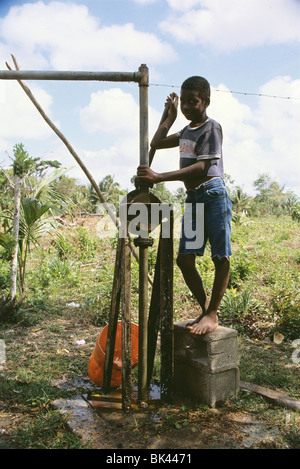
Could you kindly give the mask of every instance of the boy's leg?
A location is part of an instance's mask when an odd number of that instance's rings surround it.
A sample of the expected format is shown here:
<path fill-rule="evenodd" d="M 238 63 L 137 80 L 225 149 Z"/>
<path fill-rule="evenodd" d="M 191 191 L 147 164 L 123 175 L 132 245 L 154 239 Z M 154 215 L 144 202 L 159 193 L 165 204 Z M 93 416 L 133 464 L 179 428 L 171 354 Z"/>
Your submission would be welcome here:
<path fill-rule="evenodd" d="M 221 258 L 217 258 L 217 257 L 213 259 L 215 267 L 215 275 L 211 299 L 207 308 L 204 316 L 198 318 L 194 323 L 187 326 L 191 333 L 198 334 L 204 334 L 212 332 L 217 328 L 218 324 L 218 320 L 217 311 L 228 284 L 229 276 L 230 262 L 228 257 Z"/>
<path fill-rule="evenodd" d="M 199 316 L 199 319 L 205 313 L 208 306 L 208 301 L 205 290 L 203 285 L 202 280 L 196 267 L 195 262 L 196 257 L 195 254 L 179 254 L 177 258 L 177 264 L 181 271 L 183 275 L 185 281 L 190 290 L 200 305 L 202 309 L 202 315 Z"/>
<path fill-rule="evenodd" d="M 217 311 L 228 284 L 230 263 L 229 258 L 231 254 L 230 237 L 231 202 L 226 190 L 224 183 L 219 178 L 205 183 L 205 191 L 198 191 L 188 196 L 186 203 L 205 203 L 204 218 L 204 223 L 205 227 L 204 236 L 204 242 L 202 248 L 196 252 L 200 255 L 203 255 L 207 239 L 209 239 L 215 267 L 215 276 L 211 299 L 209 305 L 201 279 L 195 265 L 195 254 L 189 253 L 185 253 L 185 246 L 184 229 L 182 233 L 179 250 L 180 254 L 177 259 L 178 265 L 182 271 L 185 281 L 196 298 L 202 308 L 203 313 L 194 321 L 187 326 L 191 333 L 199 334 L 203 334 L 211 332 L 218 326 L 218 320 Z"/>

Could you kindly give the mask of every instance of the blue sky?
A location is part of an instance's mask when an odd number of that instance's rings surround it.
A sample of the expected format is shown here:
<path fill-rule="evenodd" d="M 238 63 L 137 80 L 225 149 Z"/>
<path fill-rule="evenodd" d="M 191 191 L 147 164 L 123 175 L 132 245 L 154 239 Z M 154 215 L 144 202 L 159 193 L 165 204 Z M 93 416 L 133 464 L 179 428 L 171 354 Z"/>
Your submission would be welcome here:
<path fill-rule="evenodd" d="M 6 70 L 6 60 L 13 66 L 10 54 L 14 53 L 22 70 L 65 70 L 136 71 L 141 63 L 146 63 L 150 73 L 149 102 L 149 139 L 155 130 L 160 118 L 166 96 L 172 91 L 179 92 L 182 81 L 190 75 L 203 75 L 211 83 L 212 97 L 208 115 L 221 123 L 224 135 L 223 145 L 225 172 L 249 194 L 254 195 L 253 181 L 262 173 L 267 173 L 276 181 L 300 195 L 299 183 L 300 123 L 300 0 L 98 0 L 42 1 L 0 0 L 0 69 Z M 97 181 L 111 173 L 122 188 L 133 189 L 130 180 L 139 163 L 138 122 L 138 87 L 137 83 L 83 82 L 64 82 L 28 81 L 27 83 L 46 112 L 69 140 Z M 22 142 L 32 156 L 59 160 L 65 167 L 70 168 L 69 175 L 84 183 L 88 182 L 84 174 L 58 138 L 37 113 L 29 100 L 16 82 L 0 81 L 0 165 L 8 165 L 14 144 Z M 152 167 L 159 172 L 178 168 L 178 149 L 157 152 Z M 187 123 L 180 114 L 171 131 L 177 131 Z M 183 185 L 179 182 L 167 184 L 171 191 Z"/>

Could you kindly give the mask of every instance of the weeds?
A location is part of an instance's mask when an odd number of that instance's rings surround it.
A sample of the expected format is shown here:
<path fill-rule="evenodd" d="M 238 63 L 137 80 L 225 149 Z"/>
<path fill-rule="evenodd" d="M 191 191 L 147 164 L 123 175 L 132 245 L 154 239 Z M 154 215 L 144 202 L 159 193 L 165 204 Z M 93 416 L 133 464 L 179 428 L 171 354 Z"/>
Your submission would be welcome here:
<path fill-rule="evenodd" d="M 49 411 L 45 412 L 42 412 L 36 415 L 34 421 L 31 423 L 24 425 L 17 429 L 15 437 L 19 445 L 20 445 L 24 448 L 31 449 L 83 449 L 81 439 L 69 431 L 66 423 L 62 417 L 59 411 Z"/>
<path fill-rule="evenodd" d="M 18 301 L 15 299 L 12 300 L 9 295 L 5 296 L 0 297 L 0 321 L 6 323 L 13 323 L 18 321 L 18 313 L 20 309 L 22 304 L 22 300 Z"/>
<path fill-rule="evenodd" d="M 51 408 L 51 402 L 55 399 L 79 392 L 77 388 L 65 391 L 54 386 L 53 381 L 60 378 L 73 379 L 86 376 L 88 361 L 100 328 L 107 324 L 113 283 L 116 240 L 93 239 L 89 232 L 80 228 L 67 232 L 63 230 L 54 243 L 46 239 L 42 250 L 33 248 L 28 265 L 27 294 L 15 317 L 15 325 L 2 321 L 0 325 L 0 338 L 6 341 L 8 362 L 1 374 L 0 393 L 2 401 L 24 415 L 24 423 L 12 432 L 15 440 L 23 448 L 80 448 L 82 444 L 80 439 L 71 434 L 62 416 Z M 280 219 L 269 217 L 253 220 L 249 223 L 233 225 L 233 251 L 230 283 L 220 307 L 220 323 L 239 330 L 241 360 L 240 371 L 242 380 L 281 390 L 292 397 L 298 398 L 299 366 L 291 361 L 294 350 L 290 341 L 300 339 L 298 282 L 299 254 L 294 248 L 300 226 L 289 217 Z M 263 415 L 270 425 L 278 425 L 281 435 L 277 447 L 295 447 L 298 443 L 296 419 L 292 411 L 288 425 L 282 408 L 269 405 L 263 398 L 240 393 L 238 399 L 230 402 L 231 410 L 251 412 Z M 131 429 L 145 439 L 150 438 L 152 430 L 157 435 L 189 430 L 198 432 L 198 417 L 207 413 L 207 408 L 188 409 L 182 406 L 157 411 L 157 417 L 152 423 L 138 424 Z M 181 274 L 174 261 L 174 320 L 179 321 L 197 315 L 199 308 L 182 279 Z M 197 258 L 197 265 L 209 296 L 213 285 L 214 269 L 208 248 L 203 258 Z M 132 318 L 138 313 L 138 263 L 132 258 L 132 283 L 131 288 Z M 3 258 L 0 267 L 0 288 L 8 286 L 9 263 Z M 285 336 L 281 345 L 275 345 L 271 340 L 275 329 Z M 78 334 L 85 334 L 86 346 L 80 349 L 73 344 Z M 154 246 L 149 255 L 149 271 L 153 275 L 156 258 Z M 153 376 L 159 379 L 160 365 L 156 362 Z M 67 305 L 72 302 L 79 304 L 78 309 Z M 135 381 L 137 368 L 132 374 Z"/>

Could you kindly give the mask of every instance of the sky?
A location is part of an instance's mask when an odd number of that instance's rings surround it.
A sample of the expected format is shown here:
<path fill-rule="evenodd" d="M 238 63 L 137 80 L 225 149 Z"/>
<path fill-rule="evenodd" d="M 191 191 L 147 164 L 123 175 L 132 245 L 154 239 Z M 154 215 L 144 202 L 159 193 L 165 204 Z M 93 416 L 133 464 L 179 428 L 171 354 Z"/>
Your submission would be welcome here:
<path fill-rule="evenodd" d="M 141 64 L 148 65 L 150 78 L 149 95 L 149 141 L 157 128 L 167 95 L 171 92 L 180 93 L 180 85 L 188 76 L 203 75 L 210 82 L 212 90 L 208 116 L 218 121 L 224 130 L 223 151 L 225 172 L 249 195 L 256 195 L 253 183 L 260 174 L 267 174 L 287 190 L 292 190 L 300 197 L 300 43 L 300 0 L 99 0 L 41 1 L 0 0 L 0 69 L 6 70 L 6 61 L 14 68 L 11 53 L 15 56 L 22 70 L 122 71 L 135 73 Z M 110 173 L 123 189 L 134 190 L 131 180 L 139 163 L 139 92 L 137 83 L 46 81 L 27 80 L 27 84 L 47 114 L 69 141 L 97 182 Z M 6 167 L 11 163 L 14 144 L 23 143 L 30 156 L 58 160 L 80 184 L 89 184 L 87 178 L 61 141 L 44 121 L 16 81 L 0 80 L 0 166 Z M 178 148 L 156 151 L 152 167 L 155 171 L 162 172 L 177 169 L 179 164 Z M 180 112 L 170 132 L 179 130 L 188 123 Z M 184 186 L 180 181 L 165 184 L 172 191 Z"/>

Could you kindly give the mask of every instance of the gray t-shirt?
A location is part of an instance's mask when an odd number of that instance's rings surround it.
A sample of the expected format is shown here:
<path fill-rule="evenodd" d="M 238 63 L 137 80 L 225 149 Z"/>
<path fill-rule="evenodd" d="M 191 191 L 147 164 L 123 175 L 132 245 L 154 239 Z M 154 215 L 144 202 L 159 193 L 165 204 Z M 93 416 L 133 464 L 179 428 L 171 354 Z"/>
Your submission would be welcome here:
<path fill-rule="evenodd" d="M 216 176 L 224 177 L 222 149 L 222 142 L 223 138 L 222 133 L 222 129 L 219 123 L 209 117 L 201 126 L 194 128 L 187 126 L 177 133 L 179 137 L 180 165 L 181 169 L 202 160 L 210 160 L 210 164 L 206 175 L 215 177 Z"/>

